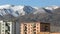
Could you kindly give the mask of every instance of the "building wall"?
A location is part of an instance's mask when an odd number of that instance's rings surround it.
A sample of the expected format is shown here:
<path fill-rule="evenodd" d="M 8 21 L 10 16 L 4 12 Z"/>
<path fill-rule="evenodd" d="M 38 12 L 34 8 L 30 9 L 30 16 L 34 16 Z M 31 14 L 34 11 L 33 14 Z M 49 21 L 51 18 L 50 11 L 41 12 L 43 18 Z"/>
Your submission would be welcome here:
<path fill-rule="evenodd" d="M 1 33 L 0 34 L 8 34 L 8 33 L 12 34 L 12 24 L 13 26 L 12 22 L 0 21 L 0 31 Z"/>
<path fill-rule="evenodd" d="M 50 32 L 50 28 L 52 32 L 52 29 L 50 27 L 50 23 L 44 23 L 40 22 L 42 23 L 38 22 L 21 22 L 20 25 L 20 34 L 24 34 L 25 30 L 24 32 L 25 26 L 28 27 L 25 29 L 27 29 L 26 33 L 27 31 L 27 34 L 38 34 L 38 32 L 44 33 L 43 32 L 45 33 Z M 48 29 L 45 31 L 46 25 Z M 25 25 L 23 24 L 27 24 Z M 35 27 L 34 28 L 34 26 L 35 26 Z M 42 29 L 41 30 L 41 28 L 42 28 Z M 35 32 L 37 33 L 34 33 Z"/>
<path fill-rule="evenodd" d="M 37 34 L 39 31 L 40 33 L 40 23 L 38 22 L 29 22 L 31 23 L 27 22 L 29 23 L 23 22 L 25 23 L 19 23 L 21 24 L 20 29 L 20 34 L 25 34 L 23 33 L 30 34 Z M 25 28 L 26 28 L 26 29 L 25 30 Z M 37 33 L 35 33 L 35 32 L 36 32 Z"/>
<path fill-rule="evenodd" d="M 1 34 L 1 22 L 0 24 L 0 34 Z"/>
<path fill-rule="evenodd" d="M 53 32 L 60 32 L 60 23 L 56 23 L 58 22 L 54 23 L 51 23 L 50 26 L 50 31 Z"/>
<path fill-rule="evenodd" d="M 11 25 L 9 25 L 10 29 L 10 34 L 12 34 L 12 24 L 13 26 L 12 22 L 6 22 Z"/>
<path fill-rule="evenodd" d="M 49 33 L 52 34 L 60 34 L 60 32 L 52 32 L 54 33 Z"/>
<path fill-rule="evenodd" d="M 15 25 L 14 21 L 12 24 L 13 24 L 12 27 L 12 34 L 15 34 L 14 29 L 16 28 L 14 27 Z"/>
<path fill-rule="evenodd" d="M 5 22 L 1 21 L 0 20 L 1 26 L 1 34 L 5 34 Z"/>
<path fill-rule="evenodd" d="M 16 28 L 15 26 L 16 30 L 16 34 L 20 34 L 20 23 L 18 22 L 16 22 Z"/>
<path fill-rule="evenodd" d="M 40 23 L 36 23 L 36 34 L 39 32 L 40 32 Z"/>

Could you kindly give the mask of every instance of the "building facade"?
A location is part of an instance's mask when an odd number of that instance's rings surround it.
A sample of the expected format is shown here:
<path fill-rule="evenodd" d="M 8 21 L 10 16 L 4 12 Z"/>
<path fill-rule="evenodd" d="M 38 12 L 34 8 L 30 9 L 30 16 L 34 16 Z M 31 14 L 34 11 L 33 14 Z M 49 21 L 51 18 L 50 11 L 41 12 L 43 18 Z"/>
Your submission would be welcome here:
<path fill-rule="evenodd" d="M 21 24 L 20 27 L 20 34 L 38 34 L 38 32 L 49 32 L 50 31 L 50 27 L 48 23 L 44 23 L 38 22 L 27 22 L 29 23 L 26 22 L 22 23 L 24 22 L 20 23 Z"/>
<path fill-rule="evenodd" d="M 12 26 L 12 22 L 0 21 L 0 34 L 12 34 L 12 28 L 13 30 Z"/>
<path fill-rule="evenodd" d="M 1 34 L 1 22 L 0 24 L 0 34 Z"/>

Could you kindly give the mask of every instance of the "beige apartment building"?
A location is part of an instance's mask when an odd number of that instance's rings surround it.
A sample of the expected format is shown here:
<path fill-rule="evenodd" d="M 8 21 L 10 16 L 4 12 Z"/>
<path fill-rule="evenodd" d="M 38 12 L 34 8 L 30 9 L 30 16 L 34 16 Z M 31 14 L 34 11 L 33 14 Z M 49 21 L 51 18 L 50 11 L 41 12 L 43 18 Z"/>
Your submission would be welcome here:
<path fill-rule="evenodd" d="M 38 34 L 40 32 L 50 32 L 50 24 L 48 23 L 36 22 L 23 22 L 21 23 L 20 24 L 20 34 Z"/>

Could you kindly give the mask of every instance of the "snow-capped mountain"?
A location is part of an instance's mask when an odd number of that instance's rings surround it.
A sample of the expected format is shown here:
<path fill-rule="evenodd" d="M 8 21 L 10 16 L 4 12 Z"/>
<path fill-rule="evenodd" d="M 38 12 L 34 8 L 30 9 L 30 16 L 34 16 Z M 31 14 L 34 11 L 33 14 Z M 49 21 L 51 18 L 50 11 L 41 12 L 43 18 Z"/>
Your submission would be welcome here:
<path fill-rule="evenodd" d="M 0 6 L 0 15 L 3 16 L 9 14 L 15 17 L 21 16 L 27 14 L 34 14 L 46 12 L 41 8 L 39 8 L 37 9 L 33 7 L 29 6 L 19 6 L 7 5 L 2 5 L 4 6 Z"/>
<path fill-rule="evenodd" d="M 60 15 L 60 7 L 59 6 L 49 6 L 49 7 L 44 7 L 43 9 L 42 7 L 21 6 L 20 4 L 19 6 L 15 6 L 15 5 L 2 5 L 0 6 L 0 21 L 2 19 L 2 20 L 16 20 L 16 19 L 19 19 L 19 20 L 25 20 L 25 21 L 29 21 L 29 20 L 32 21 L 33 20 L 36 21 L 36 20 L 39 20 L 39 21 L 51 22 L 51 21 L 55 21 L 56 20 L 56 21 L 59 20 L 59 18 L 60 16 L 59 15 Z M 55 17 L 58 16 L 58 18 Z M 30 19 L 28 20 L 28 19 Z"/>

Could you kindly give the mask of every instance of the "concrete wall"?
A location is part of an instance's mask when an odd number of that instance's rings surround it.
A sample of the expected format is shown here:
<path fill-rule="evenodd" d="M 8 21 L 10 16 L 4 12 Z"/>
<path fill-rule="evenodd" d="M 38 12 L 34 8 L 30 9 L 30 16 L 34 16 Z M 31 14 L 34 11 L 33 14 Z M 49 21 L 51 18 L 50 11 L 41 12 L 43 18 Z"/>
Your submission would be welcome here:
<path fill-rule="evenodd" d="M 60 34 L 59 32 L 55 32 L 53 33 L 49 33 L 52 34 Z"/>
<path fill-rule="evenodd" d="M 53 32 L 60 32 L 60 23 L 51 23 L 50 26 L 50 31 Z"/>
<path fill-rule="evenodd" d="M 0 34 L 1 34 L 1 22 L 0 24 Z"/>
<path fill-rule="evenodd" d="M 13 24 L 12 27 L 12 34 L 14 34 L 14 27 L 15 29 L 14 25 L 16 24 L 12 23 Z"/>
<path fill-rule="evenodd" d="M 16 34 L 20 34 L 20 26 L 19 22 L 16 22 Z"/>

